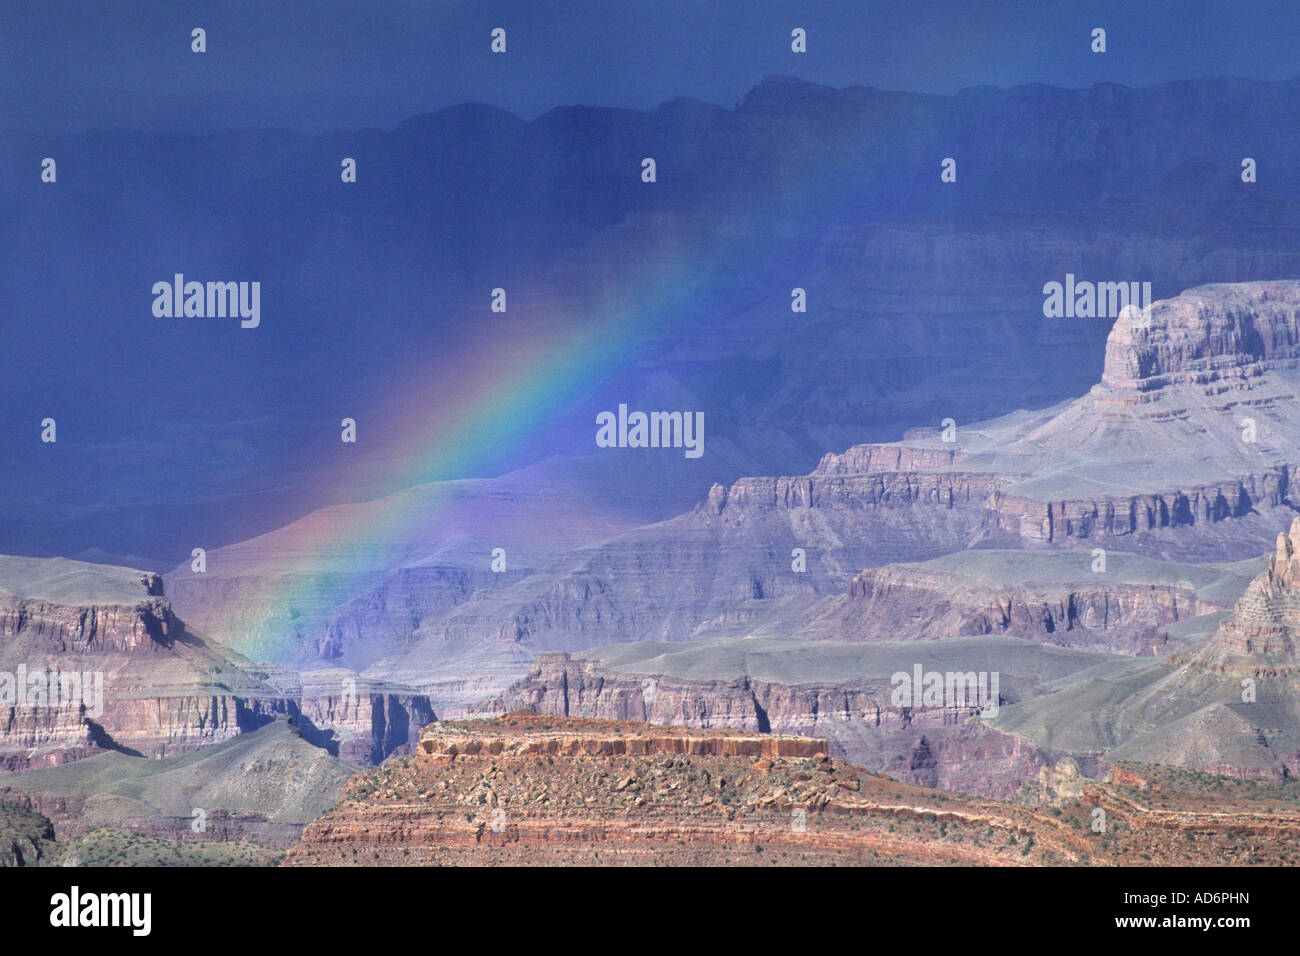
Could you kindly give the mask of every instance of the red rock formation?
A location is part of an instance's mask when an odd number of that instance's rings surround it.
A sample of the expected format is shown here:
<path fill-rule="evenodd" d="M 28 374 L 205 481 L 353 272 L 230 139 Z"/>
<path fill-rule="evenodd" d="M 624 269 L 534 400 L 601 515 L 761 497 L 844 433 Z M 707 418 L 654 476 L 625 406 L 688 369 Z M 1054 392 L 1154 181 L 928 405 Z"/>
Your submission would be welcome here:
<path fill-rule="evenodd" d="M 833 760 L 708 754 L 637 754 L 613 744 L 642 740 L 754 738 L 738 730 L 724 734 L 676 731 L 635 723 L 569 719 L 514 713 L 496 720 L 433 724 L 421 736 L 431 752 L 364 772 L 348 782 L 343 801 L 309 826 L 286 857 L 286 865 L 881 865 L 1172 864 L 1288 861 L 1300 832 L 1300 813 L 1284 806 L 1290 794 L 1265 787 L 1244 789 L 1204 776 L 1171 787 L 1134 791 L 1126 774 L 1100 783 L 1070 773 L 1068 785 L 1055 787 L 1051 809 L 1001 803 L 919 788 Z M 528 745 L 534 735 L 540 741 L 581 741 L 565 756 L 545 755 Z M 1095 809 L 1105 809 L 1109 826 L 1103 834 L 1092 829 Z M 471 741 L 480 744 L 475 755 L 447 753 Z"/>

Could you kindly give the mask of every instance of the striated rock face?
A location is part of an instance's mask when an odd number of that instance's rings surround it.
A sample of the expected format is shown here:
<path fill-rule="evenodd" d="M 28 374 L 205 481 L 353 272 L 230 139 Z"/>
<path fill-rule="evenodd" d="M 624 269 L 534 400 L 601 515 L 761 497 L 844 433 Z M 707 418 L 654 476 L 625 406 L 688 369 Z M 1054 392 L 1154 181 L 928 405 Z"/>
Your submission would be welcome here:
<path fill-rule="evenodd" d="M 419 728 L 437 718 L 428 698 L 408 687 L 392 683 L 368 680 L 344 669 L 328 669 L 298 673 L 269 667 L 263 674 L 295 703 L 291 715 L 308 739 L 344 759 L 361 764 L 377 764 L 390 757 L 407 753 L 415 742 Z"/>
<path fill-rule="evenodd" d="M 126 747 L 159 756 L 170 748 L 197 747 L 234 733 L 255 720 L 260 712 L 276 708 L 274 701 L 249 701 L 213 687 L 194 687 L 195 693 L 177 693 L 187 683 L 198 684 L 196 667 L 220 671 L 221 658 L 206 647 L 190 643 L 162 592 L 157 578 L 117 568 L 119 592 L 107 596 L 108 603 L 61 603 L 30 587 L 11 559 L 5 559 L 5 585 L 11 592 L 0 598 L 0 668 L 9 678 L 0 677 L 0 691 L 9 690 L 0 710 L 0 761 L 6 769 L 54 764 L 109 748 Z M 49 700 L 49 691 L 61 686 L 61 674 L 75 674 L 77 685 Z M 48 692 L 44 698 L 34 696 L 27 681 L 34 681 Z M 103 568 L 86 574 L 104 575 Z M 89 599 L 106 597 L 87 592 Z"/>
<path fill-rule="evenodd" d="M 1201 287 L 1176 298 L 1152 304 L 1150 318 L 1134 312 L 1120 316 L 1107 342 L 1102 384 L 1119 401 L 1138 403 L 1152 401 L 1154 391 L 1187 384 L 1212 395 L 1248 391 L 1252 380 L 1272 369 L 1293 369 L 1300 363 L 1300 295 L 1293 283 L 1246 283 L 1239 285 L 1214 285 Z"/>
<path fill-rule="evenodd" d="M 1166 660 L 1153 668 L 1095 675 L 1093 680 L 1066 685 L 1046 698 L 1008 709 L 997 724 L 1036 743 L 1114 761 L 1156 762 L 1237 777 L 1282 781 L 1300 771 L 1300 668 L 1295 645 L 1300 631 L 1300 519 L 1294 519 L 1288 532 L 1279 535 L 1266 567 L 1254 578 L 1214 632 L 1193 647 L 1170 654 Z M 1091 727 L 1096 733 L 1079 735 L 1070 726 Z"/>
<path fill-rule="evenodd" d="M 1167 647 L 1166 627 L 1181 620 L 1226 609 L 1228 604 L 1201 596 L 1190 582 L 1142 583 L 1118 580 L 1115 574 L 1097 574 L 1090 585 L 1080 573 L 1078 582 L 978 581 L 925 565 L 890 565 L 862 571 L 851 583 L 848 601 L 835 620 L 842 623 L 841 637 L 900 640 L 940 639 L 958 635 L 1009 634 L 1059 645 L 1133 654 L 1159 653 Z M 1086 568 L 1084 556 L 1079 557 L 1080 569 Z"/>
<path fill-rule="evenodd" d="M 357 762 L 377 762 L 413 743 L 416 729 L 435 716 L 427 699 L 408 688 L 358 680 L 353 673 L 318 675 L 314 684 L 286 671 L 264 668 L 191 634 L 173 612 L 158 577 L 130 570 L 67 561 L 0 557 L 0 768 L 12 770 L 55 765 L 108 750 L 154 757 L 177 756 L 233 738 L 284 716 L 297 720 L 316 743 Z"/>
<path fill-rule="evenodd" d="M 989 498 L 985 527 L 1032 542 L 1061 543 L 1119 537 L 1137 538 L 1149 532 L 1209 525 L 1254 514 L 1258 508 L 1273 509 L 1293 507 L 1292 464 L 1281 464 L 1271 471 L 1247 475 L 1229 481 L 1153 494 L 1081 498 L 1045 502 L 1010 493 L 995 493 Z"/>
<path fill-rule="evenodd" d="M 745 520 L 756 512 L 797 508 L 874 507 L 918 504 L 945 508 L 982 501 L 999 487 L 997 476 L 956 472 L 935 474 L 913 471 L 899 471 L 878 474 L 849 476 L 834 472 L 797 478 L 742 478 L 728 488 L 715 484 L 697 512 L 707 517 L 718 516 L 733 522 Z"/>
<path fill-rule="evenodd" d="M 707 681 L 664 676 L 647 677 L 610 671 L 598 659 L 567 653 L 539 654 L 529 675 L 502 696 L 483 705 L 485 711 L 525 709 L 541 713 L 609 720 L 647 720 L 668 725 L 704 729 L 733 726 L 764 733 L 791 733 L 825 719 L 861 717 L 875 726 L 890 725 L 897 730 L 912 719 L 888 708 L 888 680 L 860 686 L 812 684 L 790 685 L 746 678 L 729 681 Z M 974 706 L 945 714 L 927 715 L 934 727 L 976 714 Z"/>
<path fill-rule="evenodd" d="M 520 733 L 484 732 L 475 724 L 432 725 L 423 731 L 416 751 L 418 759 L 447 764 L 464 758 L 549 756 L 570 757 L 593 756 L 642 756 L 675 755 L 771 758 L 828 758 L 826 741 L 803 737 L 748 734 L 714 734 L 690 728 L 640 726 L 633 730 L 611 726 L 615 721 L 565 720 L 558 729 L 528 710 L 508 714 L 503 722 L 508 726 L 513 722 L 521 724 Z"/>
<path fill-rule="evenodd" d="M 842 453 L 829 453 L 822 458 L 814 473 L 821 475 L 860 475 L 877 472 L 911 472 L 953 467 L 962 460 L 962 453 L 955 449 L 914 448 L 898 445 L 863 445 L 853 447 Z"/>
<path fill-rule="evenodd" d="M 1214 634 L 1194 651 L 1170 658 L 1180 668 L 1169 680 L 1173 684 L 1197 674 L 1202 679 L 1222 678 L 1236 685 L 1246 679 L 1256 684 L 1256 700 L 1261 694 L 1275 702 L 1283 702 L 1290 707 L 1300 704 L 1300 662 L 1297 658 L 1297 641 L 1300 637 L 1300 518 L 1296 518 L 1287 532 L 1279 534 L 1266 568 L 1253 580 Z"/>
<path fill-rule="evenodd" d="M 161 597 L 142 600 L 133 605 L 84 606 L 73 607 L 9 596 L 0 598 L 0 633 L 12 635 L 24 632 L 57 652 L 83 653 L 106 652 L 137 653 L 164 653 L 172 644 L 181 626 L 172 612 L 169 601 Z"/>
<path fill-rule="evenodd" d="M 930 483 L 941 477 L 984 473 L 983 536 L 1052 544 L 1124 537 L 1126 550 L 1140 549 L 1147 538 L 1165 545 L 1178 539 L 1159 532 L 1188 528 L 1188 542 L 1219 543 L 1207 526 L 1238 520 L 1252 543 L 1261 534 L 1253 516 L 1296 504 L 1291 478 L 1300 459 L 1300 374 L 1300 282 L 1253 282 L 1202 286 L 1153 304 L 1148 315 L 1128 309 L 1117 318 L 1108 338 L 1102 380 L 1084 397 L 1041 415 L 1018 414 L 955 431 L 946 447 L 941 435 L 914 432 L 899 445 L 866 445 L 824 458 L 816 473 L 843 475 L 906 472 L 917 482 L 920 468 Z"/>
<path fill-rule="evenodd" d="M 1230 616 L 1223 622 L 1210 647 L 1224 671 L 1237 675 L 1280 677 L 1297 674 L 1297 641 L 1300 637 L 1300 518 L 1296 518 L 1288 533 L 1279 534 L 1274 553 L 1270 556 L 1268 568 L 1252 582 Z M 1202 665 L 1209 664 L 1210 654 L 1195 659 Z"/>

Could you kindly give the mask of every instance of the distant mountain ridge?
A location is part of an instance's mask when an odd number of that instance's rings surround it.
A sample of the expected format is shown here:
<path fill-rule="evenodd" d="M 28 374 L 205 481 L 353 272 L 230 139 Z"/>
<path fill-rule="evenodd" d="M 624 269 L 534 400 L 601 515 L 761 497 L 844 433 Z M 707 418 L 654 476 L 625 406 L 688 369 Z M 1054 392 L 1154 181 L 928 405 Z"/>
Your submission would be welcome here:
<path fill-rule="evenodd" d="M 200 541 L 209 547 L 248 539 L 323 506 L 395 492 L 393 459 L 403 447 L 399 411 L 443 394 L 486 360 L 472 355 L 493 327 L 505 342 L 526 343 L 559 324 L 587 322 L 672 286 L 678 264 L 695 261 L 702 285 L 671 328 L 637 342 L 609 374 L 543 414 L 548 427 L 537 441 L 486 450 L 472 477 L 503 473 L 560 454 L 590 454 L 590 416 L 599 408 L 693 398 L 718 426 L 701 482 L 808 468 L 827 449 L 883 439 L 945 413 L 966 421 L 1069 398 L 1099 369 L 1105 326 L 1045 324 L 1035 314 L 1043 282 L 1071 271 L 1104 279 L 1146 278 L 1161 298 L 1203 282 L 1271 279 L 1300 274 L 1295 146 L 1285 131 L 1300 111 L 1300 84 L 1211 79 L 1151 87 L 971 89 L 948 98 L 860 88 L 838 90 L 776 76 L 757 85 L 734 110 L 680 99 L 649 111 L 563 106 L 528 122 L 481 103 L 453 107 L 382 130 L 334 131 L 311 137 L 282 130 L 242 130 L 197 137 L 113 132 L 13 135 L 0 144 L 0 176 L 22 184 L 1 196 L 0 306 L 16 327 L 42 327 L 42 337 L 13 339 L 13 374 L 0 388 L 15 413 L 0 438 L 23 479 L 0 484 L 0 550 L 47 554 L 100 550 L 177 560 Z M 175 273 L 263 282 L 265 323 L 254 331 L 154 318 L 148 309 L 150 284 Z M 700 492 L 659 478 L 635 483 L 643 522 L 676 513 Z M 85 361 L 99 369 L 97 389 L 65 388 L 56 410 L 38 397 Z M 365 423 L 364 440 L 346 460 L 336 454 L 340 406 Z M 56 411 L 63 431 L 58 451 L 33 444 L 26 425 Z M 30 156 L 58 157 L 59 183 L 39 183 Z M 1244 143 L 1261 166 L 1258 184 L 1239 181 Z M 497 286 L 510 290 L 511 312 L 493 316 L 486 297 Z M 791 287 L 808 289 L 811 311 L 798 318 L 788 310 Z M 338 181 L 342 156 L 359 160 L 356 184 Z M 127 466 L 146 448 L 155 465 L 148 479 Z M 642 157 L 658 158 L 658 182 L 639 182 Z M 940 183 L 939 160 L 958 160 L 958 182 Z M 75 250 L 77 269 L 47 251 Z"/>

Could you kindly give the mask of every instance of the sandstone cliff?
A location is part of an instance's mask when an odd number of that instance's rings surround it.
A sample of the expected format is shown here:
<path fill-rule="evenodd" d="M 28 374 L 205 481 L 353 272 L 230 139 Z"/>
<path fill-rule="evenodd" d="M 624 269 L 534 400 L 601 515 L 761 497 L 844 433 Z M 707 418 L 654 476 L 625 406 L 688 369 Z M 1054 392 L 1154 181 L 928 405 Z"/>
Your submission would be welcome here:
<path fill-rule="evenodd" d="M 314 683 L 279 669 L 267 669 L 191 634 L 173 612 L 157 575 L 60 559 L 0 558 L 0 691 L 9 695 L 0 705 L 0 767 L 10 770 L 54 765 L 108 750 L 154 757 L 175 756 L 230 739 L 282 716 L 295 718 L 318 744 L 359 762 L 377 762 L 412 743 L 416 730 L 435 715 L 427 699 L 410 689 L 360 679 L 344 672 L 316 676 Z"/>

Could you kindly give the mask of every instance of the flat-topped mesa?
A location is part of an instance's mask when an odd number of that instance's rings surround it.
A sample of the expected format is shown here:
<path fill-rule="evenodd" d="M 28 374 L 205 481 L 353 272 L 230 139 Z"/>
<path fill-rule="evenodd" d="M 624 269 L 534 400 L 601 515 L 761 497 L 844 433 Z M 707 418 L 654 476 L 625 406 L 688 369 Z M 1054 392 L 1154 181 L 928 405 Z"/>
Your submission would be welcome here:
<path fill-rule="evenodd" d="M 697 728 L 653 726 L 634 722 L 548 716 L 527 711 L 519 711 L 493 719 L 434 723 L 423 729 L 416 752 L 418 759 L 443 764 L 462 758 L 506 756 L 593 757 L 675 755 L 762 758 L 810 758 L 820 760 L 829 758 L 827 741 L 815 738 L 761 734 L 738 729 L 702 730 Z"/>
<path fill-rule="evenodd" d="M 44 559 L 0 555 L 0 636 L 6 639 L 0 658 L 6 660 L 16 652 L 15 643 L 29 644 L 51 654 L 113 652 L 154 654 L 168 650 L 183 628 L 164 593 L 162 578 L 158 574 L 117 567 L 97 565 L 60 558 Z"/>
<path fill-rule="evenodd" d="M 863 444 L 823 458 L 808 480 L 808 498 L 825 503 L 841 488 L 857 492 L 859 501 L 872 505 L 936 502 L 982 509 L 979 534 L 1002 541 L 1003 536 L 1039 544 L 1123 536 L 1144 540 L 1171 529 L 1195 529 L 1180 538 L 1189 556 L 1220 546 L 1210 525 L 1239 518 L 1247 533 L 1236 540 L 1232 556 L 1242 558 L 1272 539 L 1272 530 L 1259 514 L 1292 506 L 1292 480 L 1300 454 L 1300 281 L 1204 285 L 1152 304 L 1146 312 L 1125 308 L 1110 331 L 1102 380 L 1082 397 L 1047 409 L 1017 411 L 992 420 L 910 432 L 897 444 Z M 753 490 L 739 483 L 715 498 L 719 513 Z"/>
<path fill-rule="evenodd" d="M 1121 313 L 1108 337 L 1101 388 L 1122 400 L 1142 402 L 1152 393 L 1171 385 L 1191 384 L 1215 393 L 1242 388 L 1271 368 L 1293 368 L 1300 364 L 1300 283 L 1282 281 L 1207 285 L 1188 290 L 1173 298 L 1152 303 L 1146 313 L 1130 307 Z"/>
<path fill-rule="evenodd" d="M 932 506 L 946 509 L 965 504 L 979 506 L 1013 479 L 993 474 L 941 470 L 932 470 L 823 473 L 819 471 L 807 476 L 739 479 L 729 487 L 714 483 L 707 497 L 696 506 L 692 514 L 705 519 L 804 508 L 838 508 Z"/>
<path fill-rule="evenodd" d="M 855 475 L 880 472 L 896 472 L 919 471 L 949 468 L 958 463 L 965 456 L 961 449 L 913 447 L 895 444 L 864 444 L 851 447 L 842 453 L 829 453 L 823 456 L 813 473 L 815 475 Z M 921 437 L 930 437 L 929 430 L 918 430 L 907 432 L 903 440 Z"/>
<path fill-rule="evenodd" d="M 410 688 L 361 680 L 352 672 L 340 669 L 303 675 L 252 662 L 192 632 L 173 611 L 159 575 L 133 569 L 68 560 L 0 555 L 0 713 L 0 770 L 55 766 L 109 749 L 127 749 L 155 758 L 179 756 L 237 736 L 283 715 L 299 719 L 314 744 L 333 746 L 344 759 L 374 764 L 414 745 L 416 730 L 436 716 L 427 699 Z"/>

